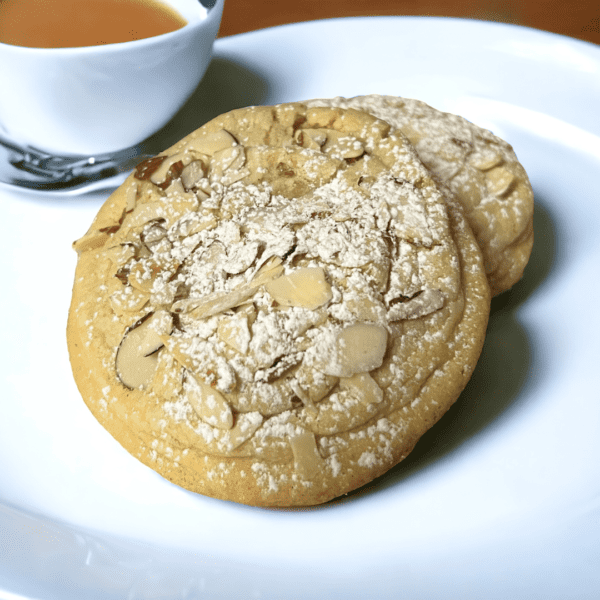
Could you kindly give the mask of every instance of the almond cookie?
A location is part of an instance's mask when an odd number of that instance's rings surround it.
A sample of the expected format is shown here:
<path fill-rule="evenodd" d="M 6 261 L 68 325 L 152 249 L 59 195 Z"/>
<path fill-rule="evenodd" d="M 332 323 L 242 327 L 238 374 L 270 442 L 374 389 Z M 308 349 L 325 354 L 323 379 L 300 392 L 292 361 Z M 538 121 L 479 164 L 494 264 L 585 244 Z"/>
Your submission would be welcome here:
<path fill-rule="evenodd" d="M 296 506 L 323 503 L 367 483 L 404 459 L 424 432 L 436 422 L 461 393 L 479 357 L 487 324 L 490 296 L 481 253 L 458 204 L 442 194 L 405 137 L 387 123 L 361 111 L 332 108 L 309 108 L 299 103 L 236 110 L 216 118 L 156 158 L 145 161 L 104 204 L 87 234 L 73 245 L 79 254 L 67 332 L 74 375 L 85 402 L 102 425 L 134 456 L 172 482 L 204 495 L 258 506 Z"/>
<path fill-rule="evenodd" d="M 386 121 L 403 132 L 413 144 L 420 158 L 439 183 L 449 187 L 461 203 L 483 253 L 486 271 L 493 296 L 508 289 L 519 280 L 528 261 L 533 243 L 533 193 L 526 173 L 510 145 L 490 132 L 475 125 L 460 116 L 441 112 L 418 100 L 387 96 L 367 95 L 350 99 L 340 98 L 310 101 L 308 106 L 332 106 L 360 109 Z"/>

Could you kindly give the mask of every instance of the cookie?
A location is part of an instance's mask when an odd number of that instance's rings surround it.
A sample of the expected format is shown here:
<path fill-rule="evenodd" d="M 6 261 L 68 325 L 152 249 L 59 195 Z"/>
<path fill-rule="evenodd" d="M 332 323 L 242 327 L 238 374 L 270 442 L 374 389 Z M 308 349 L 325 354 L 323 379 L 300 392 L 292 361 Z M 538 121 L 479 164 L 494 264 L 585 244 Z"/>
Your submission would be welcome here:
<path fill-rule="evenodd" d="M 496 295 L 512 287 L 521 277 L 530 255 L 533 243 L 533 193 L 526 173 L 510 145 L 490 132 L 475 125 L 459 116 L 439 111 L 421 101 L 390 96 L 368 95 L 350 99 L 340 98 L 307 102 L 309 106 L 333 106 L 360 109 L 386 121 L 403 132 L 415 147 L 420 158 L 439 183 L 448 186 L 460 201 L 484 255 L 485 266 L 492 293 Z"/>
<path fill-rule="evenodd" d="M 297 506 L 323 503 L 367 483 L 397 464 L 456 399 L 470 377 L 481 350 L 488 318 L 490 295 L 480 250 L 457 202 L 439 189 L 405 137 L 387 123 L 359 110 L 310 107 L 297 103 L 235 110 L 216 118 L 157 157 L 144 161 L 106 201 L 85 236 L 73 244 L 79 254 L 67 332 L 74 377 L 86 403 L 99 422 L 134 456 L 174 484 L 208 496 L 258 506 Z"/>

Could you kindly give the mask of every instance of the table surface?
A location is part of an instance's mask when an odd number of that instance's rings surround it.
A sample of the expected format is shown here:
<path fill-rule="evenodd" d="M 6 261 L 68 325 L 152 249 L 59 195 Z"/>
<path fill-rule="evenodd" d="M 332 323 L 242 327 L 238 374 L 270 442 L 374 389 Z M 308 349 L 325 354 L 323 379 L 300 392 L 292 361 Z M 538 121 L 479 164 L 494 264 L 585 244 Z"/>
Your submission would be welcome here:
<path fill-rule="evenodd" d="M 600 45 L 600 3 L 592 0 L 577 1 L 573 0 L 463 0 L 459 3 L 454 0 L 356 0 L 297 0 L 282 2 L 259 0 L 226 0 L 220 32 L 221 37 L 289 23 L 339 17 L 396 15 L 419 16 L 439 16 L 476 19 L 515 24 L 539 29 L 572 37 Z"/>

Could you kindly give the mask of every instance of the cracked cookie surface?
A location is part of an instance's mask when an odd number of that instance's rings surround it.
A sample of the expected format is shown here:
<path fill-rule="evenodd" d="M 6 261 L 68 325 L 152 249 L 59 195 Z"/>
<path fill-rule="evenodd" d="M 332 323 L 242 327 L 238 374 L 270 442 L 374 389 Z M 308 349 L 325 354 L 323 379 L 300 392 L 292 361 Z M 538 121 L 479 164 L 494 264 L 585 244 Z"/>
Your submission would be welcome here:
<path fill-rule="evenodd" d="M 190 490 L 218 498 L 259 506 L 311 505 L 325 502 L 373 480 L 404 458 L 424 432 L 436 422 L 460 394 L 478 359 L 487 326 L 490 295 L 481 254 L 461 209 L 450 193 L 439 189 L 405 137 L 387 123 L 361 111 L 294 104 L 236 110 L 216 118 L 157 157 L 145 161 L 104 204 L 86 235 L 73 244 L 79 255 L 68 325 L 68 341 L 74 375 L 85 402 L 102 425 L 133 455 L 167 479 Z"/>
<path fill-rule="evenodd" d="M 403 132 L 414 146 L 420 158 L 439 183 L 449 187 L 461 203 L 483 253 L 486 271 L 493 295 L 497 295 L 513 286 L 521 277 L 530 255 L 533 243 L 533 220 L 534 198 L 527 174 L 509 144 L 491 133 L 459 116 L 437 110 L 419 100 L 388 96 L 368 95 L 347 99 L 343 98 L 309 101 L 308 106 L 334 106 L 363 110 L 389 123 Z"/>

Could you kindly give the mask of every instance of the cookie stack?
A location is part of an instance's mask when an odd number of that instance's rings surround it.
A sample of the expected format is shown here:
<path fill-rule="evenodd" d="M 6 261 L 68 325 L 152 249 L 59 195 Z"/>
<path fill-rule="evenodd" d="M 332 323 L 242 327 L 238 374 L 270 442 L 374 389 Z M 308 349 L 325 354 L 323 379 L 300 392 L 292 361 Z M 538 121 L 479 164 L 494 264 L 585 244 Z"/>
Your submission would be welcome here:
<path fill-rule="evenodd" d="M 420 102 L 391 97 L 369 96 L 239 109 L 217 117 L 157 157 L 144 161 L 104 203 L 86 235 L 73 244 L 79 255 L 67 332 L 74 377 L 86 403 L 99 422 L 134 456 L 172 482 L 204 495 L 259 506 L 297 506 L 323 503 L 375 479 L 407 456 L 423 433 L 437 421 L 458 397 L 473 371 L 483 345 L 491 295 L 509 288 L 520 278 L 531 251 L 533 198 L 526 174 L 507 143 L 459 117 L 441 113 Z"/>

